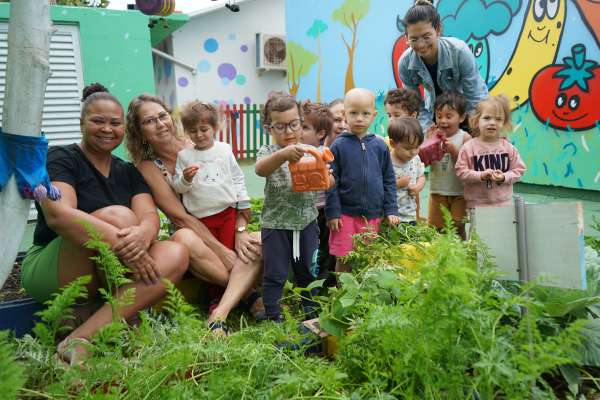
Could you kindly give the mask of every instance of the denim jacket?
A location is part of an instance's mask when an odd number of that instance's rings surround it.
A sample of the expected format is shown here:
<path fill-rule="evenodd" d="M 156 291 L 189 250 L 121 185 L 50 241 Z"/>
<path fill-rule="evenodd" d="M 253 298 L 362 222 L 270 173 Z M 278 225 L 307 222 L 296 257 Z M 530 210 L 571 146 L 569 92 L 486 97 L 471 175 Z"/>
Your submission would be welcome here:
<path fill-rule="evenodd" d="M 371 133 L 362 139 L 349 132 L 345 132 L 336 138 L 331 148 L 333 154 L 335 158 L 331 165 L 337 186 L 327 191 L 325 211 L 327 219 L 339 218 L 342 214 L 354 216 L 362 216 L 369 219 L 398 214 L 395 176 L 388 147 L 382 139 Z"/>
<path fill-rule="evenodd" d="M 467 103 L 467 111 L 472 111 L 480 101 L 488 97 L 488 89 L 480 74 L 473 54 L 462 40 L 451 37 L 438 37 L 438 64 L 437 81 L 442 91 L 457 91 L 465 96 Z M 424 130 L 432 123 L 434 114 L 435 94 L 434 85 L 430 74 L 420 56 L 415 53 L 411 47 L 404 52 L 399 61 L 398 66 L 400 77 L 405 86 L 418 92 L 418 85 L 423 84 L 426 94 L 419 113 L 419 121 Z"/>

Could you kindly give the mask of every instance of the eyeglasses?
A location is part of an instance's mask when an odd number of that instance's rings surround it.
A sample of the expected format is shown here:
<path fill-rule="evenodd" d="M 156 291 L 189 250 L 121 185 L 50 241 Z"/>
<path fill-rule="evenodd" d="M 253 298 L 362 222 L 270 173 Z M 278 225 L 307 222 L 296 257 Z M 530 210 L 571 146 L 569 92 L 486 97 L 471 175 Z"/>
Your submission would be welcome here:
<path fill-rule="evenodd" d="M 287 123 L 278 123 L 272 124 L 268 127 L 277 134 L 281 135 L 285 134 L 288 128 L 291 132 L 295 132 L 299 131 L 302 127 L 302 119 L 295 119 Z"/>
<path fill-rule="evenodd" d="M 409 36 L 408 41 L 410 45 L 415 45 L 420 42 L 422 41 L 424 43 L 430 43 L 432 40 L 433 36 L 431 34 L 427 34 L 421 37 L 410 37 Z"/>
<path fill-rule="evenodd" d="M 147 118 L 140 123 L 144 126 L 148 126 L 152 125 L 156 126 L 159 120 L 164 124 L 165 123 L 170 120 L 170 115 L 166 112 L 162 112 L 157 115 L 159 116 L 151 117 Z"/>

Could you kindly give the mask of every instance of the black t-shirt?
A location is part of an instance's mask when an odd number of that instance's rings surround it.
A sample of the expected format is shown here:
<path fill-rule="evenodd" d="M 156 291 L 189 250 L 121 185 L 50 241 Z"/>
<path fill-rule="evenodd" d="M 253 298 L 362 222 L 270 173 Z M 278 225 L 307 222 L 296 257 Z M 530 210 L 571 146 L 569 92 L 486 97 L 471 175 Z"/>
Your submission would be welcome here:
<path fill-rule="evenodd" d="M 50 180 L 67 183 L 74 188 L 77 198 L 77 209 L 89 213 L 111 205 L 120 205 L 130 208 L 132 196 L 142 193 L 150 193 L 150 189 L 139 172 L 132 164 L 114 156 L 112 158 L 110 173 L 108 178 L 101 174 L 88 159 L 77 144 L 50 148 L 47 155 L 47 169 Z M 33 244 L 44 246 L 58 236 L 46 223 L 41 207 L 36 201 L 36 207 L 38 211 L 38 218 L 35 230 Z"/>
<path fill-rule="evenodd" d="M 442 90 L 439 85 L 437 79 L 438 65 L 437 63 L 432 65 L 430 65 L 424 62 L 425 65 L 431 77 L 434 84 L 434 89 L 436 97 L 440 96 L 442 92 Z"/>

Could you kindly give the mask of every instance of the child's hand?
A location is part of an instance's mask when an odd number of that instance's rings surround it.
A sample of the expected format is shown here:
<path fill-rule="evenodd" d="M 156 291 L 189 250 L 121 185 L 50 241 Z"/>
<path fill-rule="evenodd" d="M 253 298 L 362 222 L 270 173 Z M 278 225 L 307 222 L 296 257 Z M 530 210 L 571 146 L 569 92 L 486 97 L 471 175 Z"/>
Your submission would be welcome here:
<path fill-rule="evenodd" d="M 504 173 L 500 170 L 496 170 L 492 171 L 492 177 L 491 179 L 496 182 L 501 183 L 505 181 L 505 177 Z"/>
<path fill-rule="evenodd" d="M 429 138 L 433 136 L 437 132 L 438 128 L 436 124 L 434 123 L 428 127 L 428 128 L 426 132 L 426 138 Z"/>
<path fill-rule="evenodd" d="M 457 146 L 452 143 L 448 138 L 444 137 L 442 141 L 442 150 L 446 153 L 454 154 L 458 153 L 458 149 Z"/>
<path fill-rule="evenodd" d="M 198 165 L 193 165 L 185 168 L 182 173 L 183 173 L 183 178 L 184 178 L 186 182 L 191 183 L 194 177 L 200 168 Z"/>
<path fill-rule="evenodd" d="M 481 179 L 482 181 L 491 180 L 493 179 L 493 175 L 494 171 L 491 169 L 486 169 L 486 170 L 482 172 Z"/>
<path fill-rule="evenodd" d="M 339 232 L 339 230 L 343 227 L 342 222 L 340 218 L 334 218 L 332 219 L 327 221 L 327 224 L 331 232 Z"/>
<path fill-rule="evenodd" d="M 399 188 L 404 188 L 410 185 L 410 176 L 408 176 L 404 175 L 397 178 L 396 179 L 396 187 Z"/>
<path fill-rule="evenodd" d="M 290 145 L 292 146 L 288 146 L 281 150 L 282 153 L 285 159 L 286 160 L 290 162 L 298 162 L 304 155 L 304 147 L 300 145 Z"/>
<path fill-rule="evenodd" d="M 385 219 L 386 223 L 390 225 L 397 225 L 399 222 L 400 224 L 400 219 L 398 216 L 394 215 L 389 215 L 385 217 Z"/>
<path fill-rule="evenodd" d="M 414 197 L 419 193 L 421 189 L 416 187 L 419 185 L 414 184 L 416 185 L 409 185 L 407 188 L 408 193 L 409 195 Z"/>

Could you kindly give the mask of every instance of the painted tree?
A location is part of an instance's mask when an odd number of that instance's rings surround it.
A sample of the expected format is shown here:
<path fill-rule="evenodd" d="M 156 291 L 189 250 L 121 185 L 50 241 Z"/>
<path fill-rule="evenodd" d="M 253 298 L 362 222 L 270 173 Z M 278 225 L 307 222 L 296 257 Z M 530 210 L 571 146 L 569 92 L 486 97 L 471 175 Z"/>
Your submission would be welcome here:
<path fill-rule="evenodd" d="M 316 101 L 319 102 L 321 101 L 321 90 L 320 86 L 321 80 L 320 81 L 323 63 L 320 44 L 320 35 L 327 30 L 328 27 L 324 21 L 315 18 L 311 27 L 307 32 L 307 35 L 315 39 L 317 43 L 318 68 L 317 73 L 317 80 Z"/>
<path fill-rule="evenodd" d="M 340 7 L 335 10 L 332 14 L 332 19 L 342 24 L 348 28 L 352 35 L 352 39 L 350 45 L 342 33 L 341 36 L 348 54 L 348 63 L 345 78 L 345 93 L 355 87 L 353 72 L 354 55 L 358 42 L 357 36 L 359 23 L 368 13 L 370 5 L 370 0 L 345 0 Z"/>
<path fill-rule="evenodd" d="M 287 44 L 288 80 L 288 85 L 289 93 L 294 96 L 297 94 L 300 86 L 300 79 L 308 74 L 312 66 L 318 61 L 318 56 L 306 49 L 299 44 L 293 41 L 288 41 Z"/>
<path fill-rule="evenodd" d="M 42 113 L 45 90 L 50 71 L 49 64 L 49 56 L 50 38 L 53 31 L 48 0 L 21 0 L 11 3 L 8 37 L 8 48 L 5 97 L 2 115 L 4 132 L 25 136 L 39 136 L 41 132 Z M 22 198 L 19 193 L 14 174 L 0 193 L 0 220 L 4 226 L 0 232 L 0 287 L 3 285 L 11 270 L 25 229 L 31 202 Z"/>

